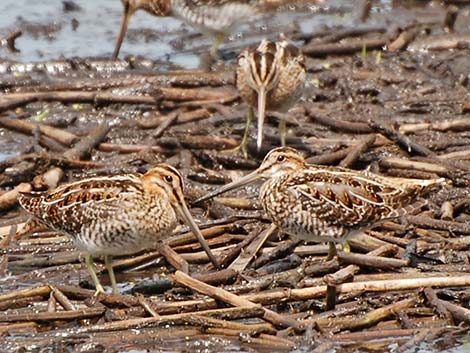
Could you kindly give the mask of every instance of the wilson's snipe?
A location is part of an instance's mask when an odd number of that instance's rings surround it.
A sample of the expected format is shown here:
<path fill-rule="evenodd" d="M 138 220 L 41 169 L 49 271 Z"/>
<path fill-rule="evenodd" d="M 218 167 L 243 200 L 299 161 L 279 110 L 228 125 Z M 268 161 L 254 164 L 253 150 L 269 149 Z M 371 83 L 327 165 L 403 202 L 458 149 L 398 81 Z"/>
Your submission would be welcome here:
<path fill-rule="evenodd" d="M 185 204 L 183 190 L 183 181 L 179 172 L 169 165 L 159 164 L 143 175 L 133 174 L 89 178 L 61 186 L 51 191 L 26 193 L 21 195 L 20 202 L 21 206 L 40 221 L 53 229 L 63 232 L 71 237 L 79 248 L 86 253 L 86 265 L 98 292 L 104 292 L 95 272 L 92 257 L 103 255 L 112 285 L 113 292 L 117 293 L 116 281 L 111 263 L 111 256 L 131 254 L 147 248 L 155 247 L 157 241 L 162 240 L 169 236 L 177 224 L 178 215 L 183 218 L 217 268 L 217 262 Z"/>
<path fill-rule="evenodd" d="M 287 4 L 299 2 L 299 0 L 122 0 L 124 8 L 124 12 L 120 32 L 117 40 L 113 57 L 117 58 L 123 40 L 125 35 L 130 17 L 139 9 L 144 10 L 152 15 L 160 17 L 167 16 L 172 16 L 182 20 L 203 33 L 208 33 L 214 36 L 215 38 L 211 51 L 212 56 L 216 56 L 218 48 L 226 36 L 232 32 L 243 23 L 254 20 L 262 14 L 266 12 Z M 323 0 L 304 0 L 303 2 L 314 5 L 323 2 Z"/>
<path fill-rule="evenodd" d="M 266 110 L 274 110 L 285 112 L 292 107 L 302 94 L 306 77 L 306 72 L 304 64 L 304 56 L 294 45 L 290 44 L 285 39 L 276 43 L 263 40 L 257 48 L 245 49 L 240 55 L 236 75 L 236 84 L 238 91 L 249 107 L 245 132 L 240 146 L 246 157 L 246 143 L 250 124 L 254 114 L 253 111 L 256 106 L 258 113 L 257 147 L 259 151 L 262 145 L 264 120 Z M 279 126 L 282 146 L 285 146 L 285 120 L 281 118 Z"/>
<path fill-rule="evenodd" d="M 414 200 L 422 190 L 431 185 L 444 183 L 445 179 L 420 180 L 385 177 L 370 173 L 336 167 L 329 167 L 307 164 L 301 154 L 296 150 L 286 147 L 273 149 L 269 152 L 258 169 L 247 175 L 210 193 L 195 202 L 199 202 L 213 197 L 219 194 L 260 179 L 267 179 L 260 189 L 260 200 L 267 215 L 282 231 L 304 240 L 330 243 L 329 258 L 335 254 L 334 242 L 345 242 L 349 236 L 358 231 L 369 229 L 385 220 L 398 217 L 404 213 L 404 207 Z"/>

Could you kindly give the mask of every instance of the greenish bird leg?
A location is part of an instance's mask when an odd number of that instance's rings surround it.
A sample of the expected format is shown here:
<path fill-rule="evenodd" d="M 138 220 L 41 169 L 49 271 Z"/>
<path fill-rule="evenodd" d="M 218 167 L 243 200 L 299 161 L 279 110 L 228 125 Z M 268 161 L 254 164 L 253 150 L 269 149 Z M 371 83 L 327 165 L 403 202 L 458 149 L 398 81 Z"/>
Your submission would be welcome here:
<path fill-rule="evenodd" d="M 112 265 L 112 260 L 111 256 L 108 255 L 104 257 L 105 261 L 105 265 L 107 269 L 109 277 L 111 282 L 113 294 L 119 294 L 118 287 L 117 289 L 117 284 L 114 272 Z"/>
<path fill-rule="evenodd" d="M 85 256 L 85 261 L 87 269 L 90 274 L 95 287 L 97 293 L 105 293 L 104 289 L 99 280 L 95 271 L 93 260 L 92 256 L 88 254 L 86 255 Z"/>
<path fill-rule="evenodd" d="M 342 247 L 344 252 L 348 253 L 351 252 L 350 244 L 346 241 L 342 242 Z"/>
<path fill-rule="evenodd" d="M 222 33 L 217 33 L 215 36 L 214 40 L 210 53 L 213 58 L 217 58 L 218 56 L 218 50 L 220 46 L 223 42 L 225 38 L 225 35 Z"/>
<path fill-rule="evenodd" d="M 223 151 L 224 152 L 235 152 L 239 150 L 243 151 L 244 158 L 248 158 L 247 143 L 249 133 L 249 129 L 252 121 L 254 117 L 254 112 L 253 107 L 250 106 L 248 109 L 247 118 L 245 127 L 245 131 L 241 142 L 237 147 Z"/>
<path fill-rule="evenodd" d="M 286 120 L 284 119 L 280 119 L 279 124 L 279 130 L 281 142 L 281 146 L 284 147 L 286 146 L 286 131 L 287 133 L 286 124 Z"/>
<path fill-rule="evenodd" d="M 337 257 L 337 250 L 334 242 L 329 242 L 329 248 L 328 255 L 326 260 L 328 261 L 332 260 L 336 255 Z"/>
<path fill-rule="evenodd" d="M 254 117 L 254 112 L 253 107 L 250 106 L 248 110 L 246 123 L 245 130 L 240 146 L 241 149 L 245 158 L 249 157 L 248 156 L 247 149 L 247 142 L 249 133 L 249 129 L 252 121 Z"/>

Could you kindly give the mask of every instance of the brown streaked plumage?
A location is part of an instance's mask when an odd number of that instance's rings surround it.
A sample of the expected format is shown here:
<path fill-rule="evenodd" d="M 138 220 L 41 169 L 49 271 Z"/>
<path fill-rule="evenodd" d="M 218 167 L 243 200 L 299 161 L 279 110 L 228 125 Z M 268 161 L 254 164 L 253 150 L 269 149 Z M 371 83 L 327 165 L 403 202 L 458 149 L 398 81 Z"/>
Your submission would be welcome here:
<path fill-rule="evenodd" d="M 343 242 L 355 232 L 372 228 L 385 220 L 396 218 L 404 213 L 404 207 L 411 203 L 422 191 L 432 185 L 445 183 L 445 179 L 420 180 L 386 177 L 370 173 L 342 168 L 306 164 L 302 155 L 294 149 L 285 147 L 270 150 L 258 169 L 242 178 L 224 186 L 195 201 L 200 202 L 222 193 L 260 179 L 266 180 L 260 190 L 260 200 L 269 218 L 283 231 L 300 239 L 321 242 Z"/>
<path fill-rule="evenodd" d="M 86 253 L 86 264 L 97 290 L 102 292 L 103 288 L 97 278 L 92 261 L 92 256 L 104 255 L 114 292 L 118 292 L 111 263 L 111 256 L 131 254 L 155 246 L 158 241 L 163 240 L 171 234 L 177 224 L 178 216 L 183 219 L 197 238 L 213 263 L 217 268 L 217 262 L 190 213 L 184 201 L 184 189 L 182 177 L 176 169 L 168 165 L 159 164 L 144 174 L 131 174 L 90 178 L 63 185 L 51 191 L 23 193 L 19 200 L 22 207 L 37 219 L 53 229 L 60 231 L 70 236 L 79 248 Z"/>
<path fill-rule="evenodd" d="M 128 23 L 133 14 L 138 10 L 143 10 L 157 17 L 170 16 L 178 18 L 197 29 L 201 32 L 213 35 L 215 38 L 213 46 L 210 53 L 215 56 L 220 45 L 226 36 L 231 33 L 243 23 L 255 20 L 262 14 L 266 12 L 292 3 L 305 2 L 309 4 L 317 4 L 323 2 L 323 0 L 211 0 L 121 0 L 123 4 L 124 10 L 120 31 L 116 43 L 113 58 L 117 58 L 127 29 Z"/>
<path fill-rule="evenodd" d="M 246 155 L 246 142 L 249 126 L 253 117 L 253 109 L 257 107 L 257 149 L 261 148 L 263 136 L 263 127 L 266 109 L 285 112 L 295 104 L 302 95 L 306 78 L 306 73 L 303 55 L 299 49 L 284 39 L 276 43 L 263 40 L 258 47 L 246 49 L 239 56 L 236 74 L 236 86 L 243 100 L 248 104 L 249 108 L 245 133 L 240 146 Z M 281 144 L 285 146 L 285 121 L 281 119 L 280 128 Z"/>

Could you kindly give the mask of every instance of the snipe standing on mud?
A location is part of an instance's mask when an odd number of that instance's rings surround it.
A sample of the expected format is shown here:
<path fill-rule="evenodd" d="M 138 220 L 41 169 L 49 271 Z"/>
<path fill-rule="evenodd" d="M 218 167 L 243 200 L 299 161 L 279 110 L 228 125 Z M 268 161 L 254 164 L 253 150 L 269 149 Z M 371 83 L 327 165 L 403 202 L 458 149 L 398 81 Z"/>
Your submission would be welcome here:
<path fill-rule="evenodd" d="M 203 33 L 207 33 L 215 37 L 211 52 L 212 56 L 215 57 L 219 46 L 223 41 L 226 36 L 234 32 L 237 27 L 244 23 L 255 20 L 261 15 L 266 12 L 288 4 L 302 2 L 313 5 L 323 2 L 323 0 L 230 0 L 122 0 L 124 11 L 120 30 L 114 51 L 113 58 L 117 58 L 126 32 L 129 20 L 136 11 L 141 9 L 157 17 L 172 16 L 180 19 Z"/>
<path fill-rule="evenodd" d="M 250 125 L 254 115 L 254 108 L 257 107 L 257 149 L 261 148 L 263 136 L 263 126 L 265 118 L 266 110 L 274 110 L 286 113 L 298 100 L 302 94 L 306 78 L 306 73 L 303 54 L 293 45 L 284 39 L 276 43 L 263 40 L 258 47 L 245 49 L 239 56 L 236 74 L 236 86 L 242 98 L 249 105 L 245 132 L 240 146 L 246 158 L 246 144 Z M 281 144 L 285 147 L 286 122 L 282 118 L 279 125 Z"/>
<path fill-rule="evenodd" d="M 385 220 L 396 218 L 404 214 L 404 207 L 410 203 L 427 187 L 445 182 L 445 178 L 425 180 L 386 177 L 364 172 L 342 168 L 306 164 L 302 154 L 291 148 L 275 148 L 268 153 L 258 169 L 249 174 L 210 193 L 196 201 L 197 203 L 259 179 L 266 179 L 260 190 L 260 200 L 267 215 L 280 230 L 303 240 L 330 243 L 329 259 L 336 253 L 334 242 L 346 242 L 348 237 L 357 232 L 372 228 Z"/>
<path fill-rule="evenodd" d="M 157 242 L 168 237 L 177 225 L 178 215 L 184 220 L 198 240 L 215 266 L 218 267 L 217 262 L 188 209 L 184 200 L 182 175 L 174 168 L 164 164 L 159 164 L 143 175 L 131 174 L 90 178 L 64 185 L 50 191 L 23 193 L 19 201 L 23 208 L 46 225 L 71 237 L 79 248 L 86 253 L 86 265 L 98 292 L 105 292 L 95 272 L 92 256 L 104 256 L 106 267 L 108 271 L 114 293 L 118 292 L 110 256 L 131 254 L 155 246 Z"/>

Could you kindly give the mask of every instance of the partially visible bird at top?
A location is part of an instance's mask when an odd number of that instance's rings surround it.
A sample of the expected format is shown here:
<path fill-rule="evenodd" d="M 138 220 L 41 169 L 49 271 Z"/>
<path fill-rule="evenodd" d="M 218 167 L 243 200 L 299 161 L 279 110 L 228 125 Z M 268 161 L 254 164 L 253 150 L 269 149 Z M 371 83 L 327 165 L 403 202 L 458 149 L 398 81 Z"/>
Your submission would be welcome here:
<path fill-rule="evenodd" d="M 95 271 L 92 256 L 104 256 L 106 266 L 112 285 L 113 293 L 118 293 L 117 285 L 111 261 L 111 256 L 132 254 L 142 250 L 156 247 L 158 243 L 169 237 L 181 218 L 185 221 L 215 266 L 218 267 L 218 263 L 193 218 L 184 201 L 184 188 L 182 176 L 174 167 L 164 164 L 158 164 L 144 174 L 130 174 L 94 177 L 62 185 L 50 191 L 22 193 L 19 200 L 21 206 L 38 220 L 53 229 L 64 233 L 73 239 L 78 248 L 85 252 L 86 265 L 95 286 L 97 292 L 104 292 L 104 288 L 99 281 Z"/>
<path fill-rule="evenodd" d="M 171 16 L 180 19 L 201 32 L 209 34 L 215 38 L 211 50 L 211 56 L 216 57 L 219 46 L 224 41 L 225 37 L 234 32 L 241 24 L 258 19 L 262 14 L 280 7 L 294 3 L 306 3 L 309 5 L 315 5 L 323 2 L 325 0 L 121 0 L 124 8 L 120 31 L 116 43 L 113 58 L 117 58 L 131 17 L 138 10 L 143 10 L 157 17 Z"/>

